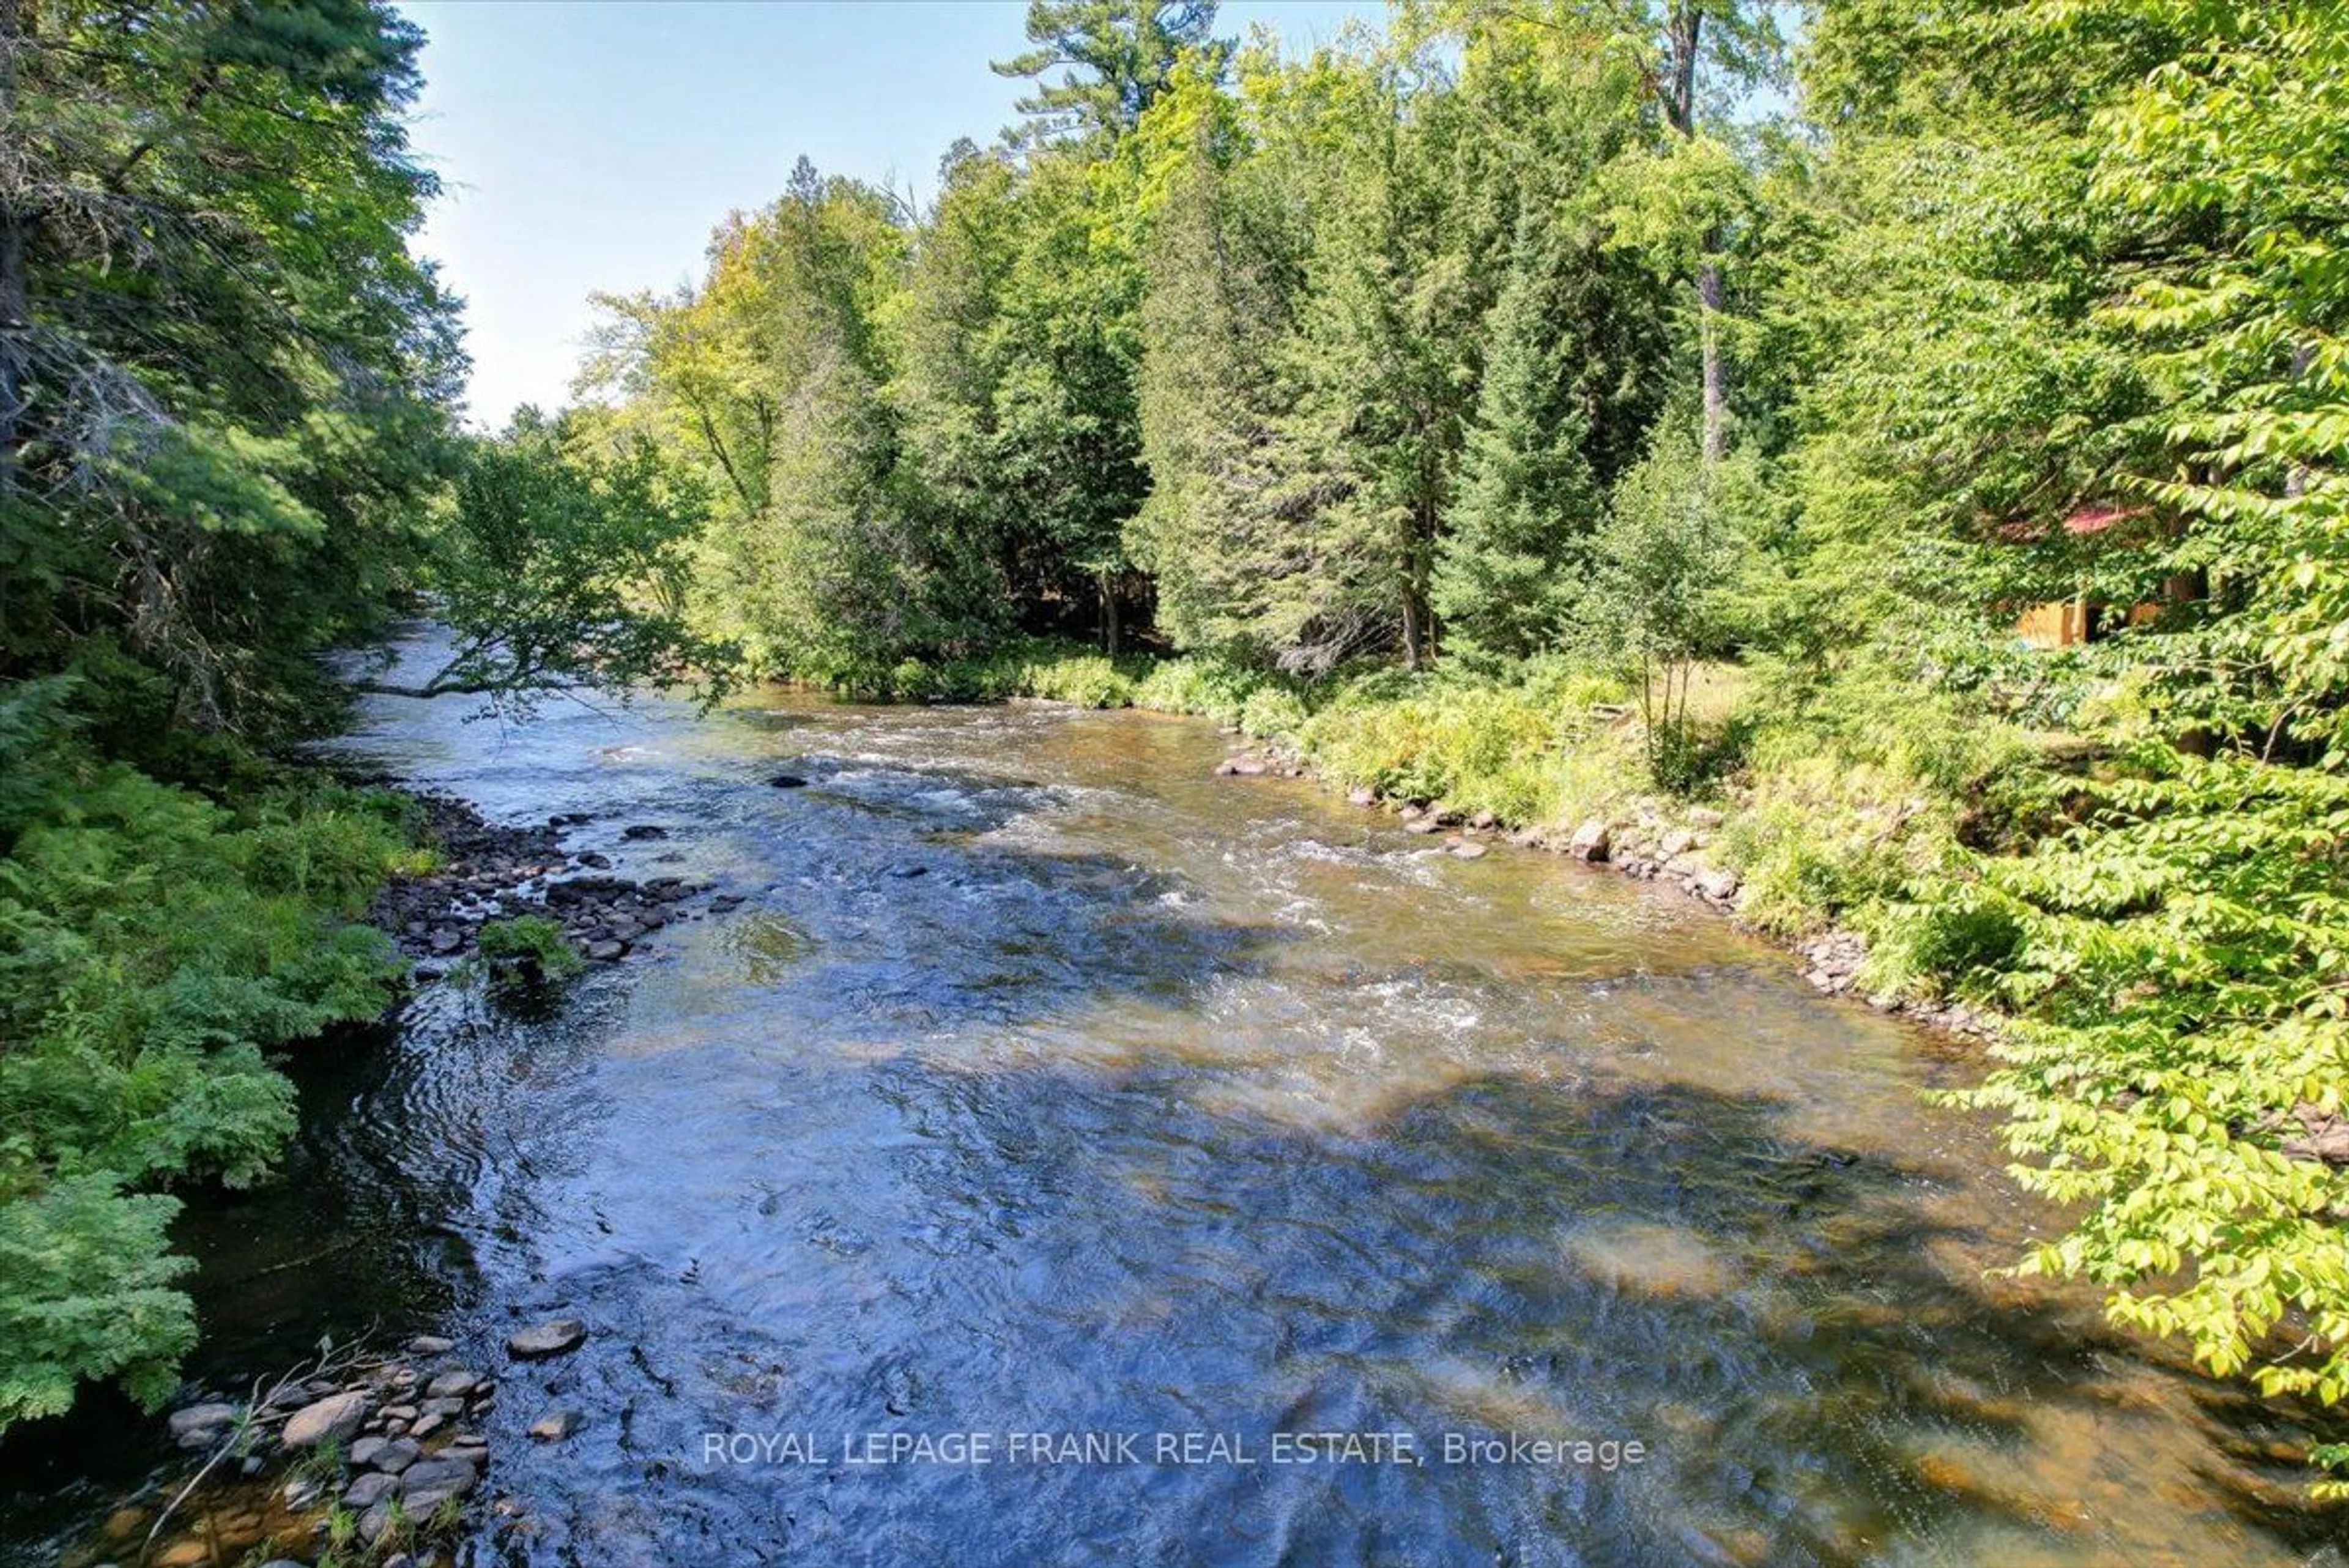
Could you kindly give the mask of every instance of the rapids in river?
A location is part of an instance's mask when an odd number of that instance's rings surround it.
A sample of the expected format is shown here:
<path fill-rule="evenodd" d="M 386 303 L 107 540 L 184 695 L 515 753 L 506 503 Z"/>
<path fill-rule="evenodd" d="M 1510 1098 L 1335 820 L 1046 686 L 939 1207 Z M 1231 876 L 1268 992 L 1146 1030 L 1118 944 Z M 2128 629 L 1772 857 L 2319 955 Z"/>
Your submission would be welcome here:
<path fill-rule="evenodd" d="M 1462 862 L 1304 782 L 1210 777 L 1227 743 L 1206 722 L 1050 707 L 862 709 L 765 691 L 704 716 L 660 701 L 605 712 L 560 701 L 523 726 L 475 719 L 466 701 L 371 699 L 340 753 L 516 823 L 592 813 L 568 846 L 611 855 L 621 875 L 707 877 L 747 903 L 662 932 L 532 1017 L 448 986 L 425 989 L 392 1028 L 322 1046 L 303 1072 L 306 1127 L 284 1183 L 191 1217 L 207 1334 L 194 1374 L 261 1367 L 329 1334 L 440 1332 L 502 1374 L 489 1485 L 522 1519 L 485 1518 L 478 1560 L 523 1563 L 1061 1564 L 2285 1563 L 2333 1559 L 2334 1525 L 2301 1507 L 2291 1417 L 2105 1328 L 2093 1294 L 1990 1276 L 2054 1220 L 2010 1185 L 1991 1128 L 1921 1099 L 1975 1073 L 1975 1049 L 1812 992 L 1789 961 L 1674 892 L 1532 852 Z M 584 1318 L 592 1337 L 568 1358 L 507 1366 L 504 1335 L 555 1314 Z M 523 1428 L 557 1405 L 585 1417 L 567 1442 L 532 1443 Z"/>

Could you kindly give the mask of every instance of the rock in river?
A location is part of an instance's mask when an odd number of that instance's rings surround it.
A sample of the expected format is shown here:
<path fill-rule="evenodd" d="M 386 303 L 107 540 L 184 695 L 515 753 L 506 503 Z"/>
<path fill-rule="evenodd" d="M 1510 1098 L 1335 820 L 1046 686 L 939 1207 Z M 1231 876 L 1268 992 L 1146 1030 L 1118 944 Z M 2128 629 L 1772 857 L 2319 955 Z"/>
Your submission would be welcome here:
<path fill-rule="evenodd" d="M 405 1512 L 411 1518 L 422 1518 L 444 1501 L 467 1495 L 478 1485 L 481 1470 L 471 1461 L 463 1459 L 434 1458 L 418 1461 L 397 1480 Z"/>
<path fill-rule="evenodd" d="M 776 774 L 768 781 L 771 786 L 779 789 L 799 789 L 808 787 L 809 781 L 805 777 L 787 773 Z"/>
<path fill-rule="evenodd" d="M 563 1440 L 574 1433 L 582 1424 L 584 1418 L 578 1410 L 568 1408 L 556 1408 L 547 1412 L 529 1428 L 529 1436 L 535 1439 L 551 1442 Z"/>
<path fill-rule="evenodd" d="M 541 1359 L 567 1354 L 581 1345 L 587 1336 L 586 1327 L 581 1320 L 565 1318 L 554 1320 L 517 1332 L 507 1342 L 508 1352 L 519 1360 Z"/>

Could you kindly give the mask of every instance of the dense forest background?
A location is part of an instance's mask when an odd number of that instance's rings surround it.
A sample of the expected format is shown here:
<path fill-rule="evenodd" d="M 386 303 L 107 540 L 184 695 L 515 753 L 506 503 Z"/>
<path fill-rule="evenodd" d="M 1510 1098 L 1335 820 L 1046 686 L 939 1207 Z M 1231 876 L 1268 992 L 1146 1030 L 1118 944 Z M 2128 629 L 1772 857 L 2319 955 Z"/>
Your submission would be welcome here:
<path fill-rule="evenodd" d="M 785 676 L 875 699 L 977 699 L 1018 691 L 1209 711 L 1312 757 L 1330 777 L 1517 823 L 1606 821 L 1658 802 L 1714 802 L 1748 919 L 1788 933 L 1839 923 L 1867 937 L 1870 990 L 1961 998 L 2005 1020 L 1975 1105 L 2008 1115 L 2020 1179 L 2075 1206 L 2077 1223 L 2023 1265 L 2103 1282 L 2121 1320 L 2187 1341 L 2209 1367 L 2331 1402 L 2349 1392 L 2348 1117 L 2349 544 L 2340 462 L 2349 440 L 2349 5 L 2206 0 L 1410 0 L 1389 26 L 1302 55 L 1217 34 L 1205 0 L 1037 0 L 1019 125 L 947 150 L 927 203 L 802 164 L 771 206 L 722 223 L 694 288 L 601 300 L 605 323 L 569 410 L 524 410 L 494 440 L 457 432 L 457 315 L 405 244 L 433 186 L 404 145 L 418 36 L 388 5 L 0 3 L 0 1422 L 62 1409 L 87 1376 L 159 1395 L 193 1332 L 166 1240 L 171 1182 L 258 1175 L 292 1114 L 265 1052 L 381 1009 L 396 970 L 351 916 L 412 850 L 399 803 L 289 772 L 283 747 L 335 711 L 322 651 L 364 642 L 421 595 L 461 633 L 461 657 L 424 688 L 513 703 L 582 680 L 694 687 Z M 2017 620 L 2049 605 L 2090 639 L 2028 647 Z"/>

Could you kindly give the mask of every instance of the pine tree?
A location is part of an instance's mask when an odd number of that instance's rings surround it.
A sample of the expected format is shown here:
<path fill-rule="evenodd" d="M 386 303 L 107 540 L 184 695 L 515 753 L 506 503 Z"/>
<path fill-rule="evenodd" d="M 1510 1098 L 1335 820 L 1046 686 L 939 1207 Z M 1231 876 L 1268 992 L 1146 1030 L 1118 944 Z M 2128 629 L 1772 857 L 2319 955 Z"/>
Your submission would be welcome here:
<path fill-rule="evenodd" d="M 1025 29 L 1033 49 L 992 66 L 998 76 L 1040 78 L 1035 92 L 1016 104 L 1030 124 L 1006 134 L 1016 142 L 1117 138 L 1131 130 L 1173 78 L 1177 60 L 1186 49 L 1202 50 L 1218 63 L 1230 47 L 1209 37 L 1216 9 L 1216 0 L 1030 0 Z M 1040 79 L 1055 66 L 1070 67 L 1056 82 Z"/>
<path fill-rule="evenodd" d="M 1485 376 L 1435 571 L 1432 599 L 1452 648 L 1516 659 L 1537 651 L 1552 639 L 1583 566 L 1586 543 L 1602 508 L 1599 490 L 1585 452 L 1590 422 L 1578 382 L 1575 341 L 1564 323 L 1559 245 L 1549 225 L 1529 211 L 1519 223 L 1509 275 L 1489 319 Z"/>

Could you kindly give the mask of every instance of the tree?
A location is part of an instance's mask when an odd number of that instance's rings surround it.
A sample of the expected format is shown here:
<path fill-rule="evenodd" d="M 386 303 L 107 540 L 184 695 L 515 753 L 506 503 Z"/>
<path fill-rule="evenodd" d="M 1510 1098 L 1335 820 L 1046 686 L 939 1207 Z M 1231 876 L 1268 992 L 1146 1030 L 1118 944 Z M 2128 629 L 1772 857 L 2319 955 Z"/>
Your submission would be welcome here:
<path fill-rule="evenodd" d="M 525 711 L 546 693 L 598 686 L 626 692 L 633 686 L 696 687 L 708 702 L 732 684 L 737 650 L 691 629 L 685 614 L 689 545 L 705 524 L 708 498 L 692 475 L 671 472 L 650 441 L 635 436 L 614 456 L 563 449 L 560 428 L 525 409 L 501 439 L 472 441 L 459 470 L 427 581 L 435 593 L 435 615 L 455 633 L 455 649 L 444 667 L 417 685 L 362 680 L 361 689 L 421 698 L 452 694 L 481 696 L 502 710 Z"/>
<path fill-rule="evenodd" d="M 1025 32 L 1034 48 L 992 67 L 999 76 L 1040 78 L 1034 93 L 1019 100 L 1016 108 L 1030 121 L 1014 139 L 1038 143 L 1056 140 L 1108 140 L 1130 132 L 1172 78 L 1177 58 L 1187 49 L 1218 60 L 1230 47 L 1210 37 L 1216 9 L 1215 0 L 1030 0 Z M 1058 81 L 1041 81 L 1046 72 L 1067 67 Z"/>
<path fill-rule="evenodd" d="M 1285 346 L 1299 390 L 1294 410 L 1280 421 L 1270 457 L 1293 522 L 1272 542 L 1277 637 L 1293 668 L 1319 670 L 1358 654 L 1393 649 L 1414 670 L 1433 658 L 1437 636 L 1428 596 L 1440 526 L 1464 418 L 1480 296 L 1472 275 L 1449 243 L 1447 155 L 1463 122 L 1438 99 L 1415 115 L 1403 80 L 1413 62 L 1373 56 L 1324 69 L 1337 98 L 1321 131 L 1332 153 L 1331 192 L 1317 213 L 1295 332 Z"/>
<path fill-rule="evenodd" d="M 403 244 L 435 184 L 408 156 L 400 115 L 415 93 L 418 31 L 386 5 L 318 0 L 265 7 L 169 0 L 127 5 L 0 5 L 0 107 L 9 122 L 11 156 L 0 161 L 0 536 L 13 587 L 0 614 L 5 673 L 25 674 L 76 659 L 102 640 L 124 649 L 143 677 L 108 680 L 90 692 L 124 705 L 122 732 L 154 732 L 157 718 L 247 731 L 296 722 L 313 649 L 370 624 L 412 545 L 422 496 L 440 477 L 445 414 L 460 368 L 450 308 Z"/>
<path fill-rule="evenodd" d="M 1264 570 L 1269 542 L 1286 524 L 1271 458 L 1278 422 L 1295 407 L 1296 382 L 1278 350 L 1292 329 L 1309 238 L 1309 188 L 1282 124 L 1248 122 L 1278 112 L 1265 99 L 1279 78 L 1266 69 L 1244 68 L 1246 102 L 1222 92 L 1209 71 L 1193 67 L 1155 106 L 1134 140 L 1144 287 L 1140 311 L 1139 423 L 1150 493 L 1126 531 L 1128 552 L 1154 576 L 1161 624 L 1181 646 L 1217 648 L 1256 659 L 1279 651 L 1265 615 L 1274 578 Z"/>
<path fill-rule="evenodd" d="M 1735 640 L 1748 548 L 1739 491 L 1751 482 L 1726 464 L 1705 461 L 1700 434 L 1681 419 L 1661 424 L 1648 456 L 1624 476 L 1594 542 L 1595 576 L 1578 623 L 1586 647 L 1623 671 L 1638 692 L 1648 764 L 1654 776 L 1668 784 L 1686 784 L 1694 746 L 1690 710 L 1693 674 L 1700 659 L 1730 651 Z"/>
<path fill-rule="evenodd" d="M 1061 151 L 1037 157 L 1021 171 L 999 158 L 968 158 L 952 168 L 947 190 L 920 235 L 905 291 L 891 306 L 896 370 L 887 394 L 903 417 L 904 470 L 920 504 L 936 509 L 944 525 L 989 558 L 1012 613 L 1030 630 L 1062 629 L 1088 601 L 1104 639 L 1114 639 L 1125 567 L 1121 533 L 1143 495 L 1134 388 L 1139 268 L 1114 223 L 1105 221 L 1101 171 L 1090 161 Z"/>
<path fill-rule="evenodd" d="M 1520 659 L 1551 644 L 1559 632 L 1578 581 L 1588 569 L 1584 545 L 1599 521 L 1604 503 L 1584 448 L 1591 431 L 1577 344 L 1565 329 L 1558 242 L 1547 224 L 1529 213 L 1522 216 L 1508 278 L 1487 324 L 1483 385 L 1436 567 L 1431 600 L 1455 649 Z"/>
<path fill-rule="evenodd" d="M 1775 0 L 1550 0 L 1544 5 L 1518 5 L 1505 0 L 1454 0 L 1426 7 L 1432 21 L 1476 34 L 1494 29 L 1537 28 L 1549 35 L 1555 47 L 1571 53 L 1617 52 L 1629 59 L 1655 117 L 1660 137 L 1617 172 L 1625 216 L 1640 240 L 1688 280 L 1697 319 L 1703 460 L 1715 462 L 1728 451 L 1731 394 L 1723 319 L 1726 306 L 1727 225 L 1734 211 L 1740 163 L 1720 132 L 1742 92 L 1776 80 L 1783 68 L 1784 44 L 1776 26 Z"/>

